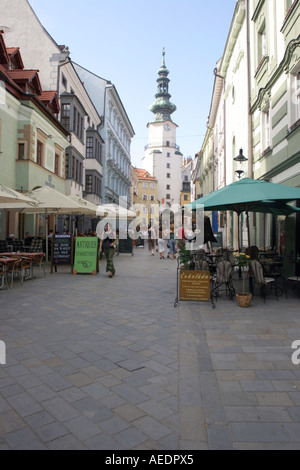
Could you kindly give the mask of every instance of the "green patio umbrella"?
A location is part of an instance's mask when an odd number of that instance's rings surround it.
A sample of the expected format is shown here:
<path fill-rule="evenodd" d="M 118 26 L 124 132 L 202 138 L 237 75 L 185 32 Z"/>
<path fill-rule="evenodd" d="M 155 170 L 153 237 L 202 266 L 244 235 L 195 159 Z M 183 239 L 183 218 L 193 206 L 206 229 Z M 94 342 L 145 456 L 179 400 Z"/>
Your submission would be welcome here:
<path fill-rule="evenodd" d="M 300 188 L 296 188 L 281 184 L 272 183 L 260 180 L 256 180 L 248 178 L 244 178 L 240 180 L 213 192 L 185 206 L 193 210 L 204 206 L 204 211 L 222 211 L 231 210 L 235 212 L 239 215 L 245 211 L 247 215 L 247 225 L 249 246 L 250 246 L 249 225 L 248 212 L 254 212 L 268 213 L 276 215 L 289 215 L 300 210 L 297 208 L 288 204 L 288 202 L 300 199 Z"/>
<path fill-rule="evenodd" d="M 247 178 L 244 178 L 209 194 L 187 205 L 191 210 L 195 210 L 199 205 L 203 205 L 205 210 L 231 210 L 240 214 L 243 212 L 255 212 L 272 213 L 276 215 L 289 215 L 294 212 L 298 211 L 298 209 L 285 203 L 300 199 L 300 188 L 296 188 L 285 185 Z"/>

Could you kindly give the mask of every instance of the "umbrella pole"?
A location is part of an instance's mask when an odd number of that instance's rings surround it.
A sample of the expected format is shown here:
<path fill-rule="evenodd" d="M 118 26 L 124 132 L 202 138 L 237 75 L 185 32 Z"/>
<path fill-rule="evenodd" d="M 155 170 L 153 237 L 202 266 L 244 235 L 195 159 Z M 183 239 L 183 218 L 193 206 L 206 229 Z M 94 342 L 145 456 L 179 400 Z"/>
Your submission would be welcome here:
<path fill-rule="evenodd" d="M 48 218 L 47 209 L 45 209 L 45 230 L 46 246 L 46 265 L 48 262 L 48 250 L 49 252 L 48 243 Z"/>
<path fill-rule="evenodd" d="M 249 217 L 249 213 L 247 210 L 246 215 L 247 224 L 248 242 L 248 255 L 251 256 L 251 252 L 250 233 L 250 228 Z M 252 273 L 251 264 L 249 264 L 249 287 L 250 293 L 253 293 L 253 278 Z"/>

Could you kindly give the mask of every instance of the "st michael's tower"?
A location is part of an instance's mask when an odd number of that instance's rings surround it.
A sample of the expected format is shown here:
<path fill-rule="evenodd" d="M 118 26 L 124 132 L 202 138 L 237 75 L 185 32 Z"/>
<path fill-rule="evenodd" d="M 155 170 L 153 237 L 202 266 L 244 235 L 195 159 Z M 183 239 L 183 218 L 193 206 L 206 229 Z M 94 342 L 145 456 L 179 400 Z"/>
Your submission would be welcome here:
<path fill-rule="evenodd" d="M 145 148 L 145 155 L 143 161 L 143 168 L 155 177 L 158 182 L 158 199 L 161 205 L 169 206 L 175 204 L 180 204 L 180 193 L 182 184 L 181 177 L 182 155 L 179 148 L 176 144 L 176 131 L 178 126 L 172 120 L 171 115 L 176 111 L 176 107 L 170 100 L 171 96 L 169 93 L 169 71 L 166 67 L 165 62 L 165 50 L 163 50 L 163 57 L 162 64 L 158 72 L 156 100 L 150 107 L 150 111 L 154 114 L 154 120 L 147 124 L 148 130 L 148 144 Z"/>

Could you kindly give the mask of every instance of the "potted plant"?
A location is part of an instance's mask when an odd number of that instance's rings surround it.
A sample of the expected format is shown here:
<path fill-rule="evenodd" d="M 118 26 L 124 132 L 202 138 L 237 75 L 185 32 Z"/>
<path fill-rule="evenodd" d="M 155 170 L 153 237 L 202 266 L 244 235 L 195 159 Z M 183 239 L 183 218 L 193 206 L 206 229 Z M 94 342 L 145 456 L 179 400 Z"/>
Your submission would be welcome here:
<path fill-rule="evenodd" d="M 185 243 L 180 243 L 178 251 L 179 255 L 180 267 L 185 270 L 194 269 L 193 262 L 193 258 L 192 253 L 191 251 L 186 249 L 185 247 Z"/>
<path fill-rule="evenodd" d="M 251 260 L 250 256 L 242 252 L 238 252 L 240 253 L 234 253 L 236 264 L 242 272 L 243 288 L 242 293 L 236 294 L 236 296 L 239 306 L 244 308 L 248 307 L 251 303 L 253 297 L 251 293 L 245 291 L 245 270 L 249 265 L 251 261 Z"/>

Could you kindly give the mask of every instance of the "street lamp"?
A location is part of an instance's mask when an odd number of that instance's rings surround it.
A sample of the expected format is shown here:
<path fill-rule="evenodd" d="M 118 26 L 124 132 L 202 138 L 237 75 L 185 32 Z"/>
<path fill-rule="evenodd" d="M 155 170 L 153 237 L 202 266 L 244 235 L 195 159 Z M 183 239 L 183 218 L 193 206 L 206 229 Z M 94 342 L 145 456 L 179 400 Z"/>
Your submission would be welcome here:
<path fill-rule="evenodd" d="M 238 156 L 234 158 L 234 160 L 242 165 L 244 163 L 248 161 L 248 160 L 243 154 L 243 149 L 241 148 Z M 245 172 L 241 169 L 237 170 L 235 172 L 238 178 L 241 179 L 242 176 Z"/>

